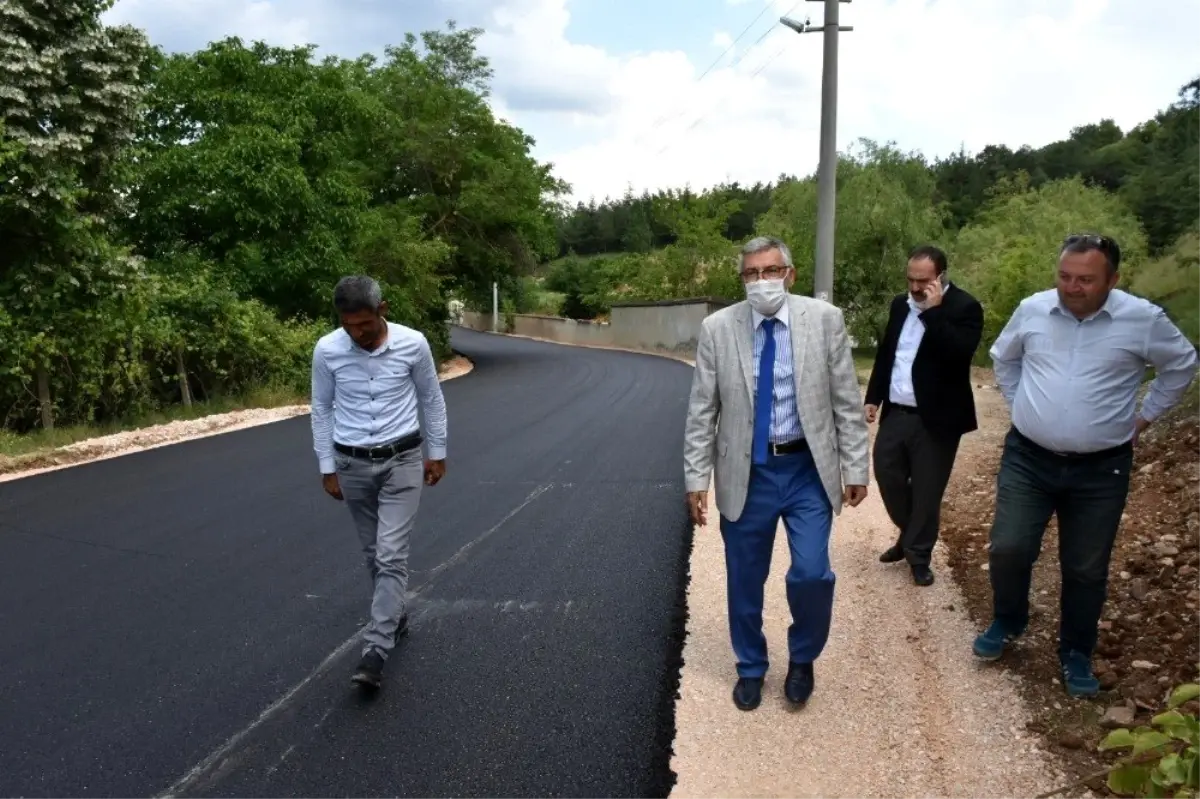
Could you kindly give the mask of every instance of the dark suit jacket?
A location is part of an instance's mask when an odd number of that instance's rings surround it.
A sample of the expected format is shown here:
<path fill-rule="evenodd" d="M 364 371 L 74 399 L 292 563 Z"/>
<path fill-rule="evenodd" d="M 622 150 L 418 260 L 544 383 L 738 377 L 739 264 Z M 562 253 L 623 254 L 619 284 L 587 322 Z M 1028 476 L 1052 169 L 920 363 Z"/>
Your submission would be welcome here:
<path fill-rule="evenodd" d="M 967 292 L 952 284 L 946 289 L 941 305 L 922 312 L 919 316 L 926 328 L 913 364 L 912 378 L 918 413 L 927 429 L 936 434 L 955 436 L 975 431 L 978 427 L 970 374 L 971 363 L 982 336 L 983 314 L 981 304 Z M 907 294 L 901 294 L 893 299 L 886 331 L 878 349 L 866 394 L 865 404 L 880 406 L 880 421 L 887 416 L 891 405 L 889 397 L 891 377 L 899 336 L 908 313 Z"/>

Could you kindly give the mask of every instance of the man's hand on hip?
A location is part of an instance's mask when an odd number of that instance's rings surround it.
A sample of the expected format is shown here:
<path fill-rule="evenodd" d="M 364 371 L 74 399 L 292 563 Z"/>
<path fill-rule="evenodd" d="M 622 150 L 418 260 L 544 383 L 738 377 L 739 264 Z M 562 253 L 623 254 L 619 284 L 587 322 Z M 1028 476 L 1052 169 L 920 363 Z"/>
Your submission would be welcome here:
<path fill-rule="evenodd" d="M 1132 445 L 1137 446 L 1144 431 L 1152 424 L 1139 416 L 1135 418 L 1134 430 L 1132 438 Z"/>
<path fill-rule="evenodd" d="M 844 487 L 843 498 L 843 502 L 851 507 L 856 507 L 867 497 L 868 491 L 867 486 L 863 485 L 848 485 Z"/>
<path fill-rule="evenodd" d="M 340 488 L 338 477 L 336 473 L 322 475 L 322 484 L 324 491 L 336 500 L 343 501 L 343 495 Z"/>
<path fill-rule="evenodd" d="M 702 526 L 706 525 L 707 500 L 708 495 L 706 491 L 687 492 L 687 501 L 691 520 L 694 525 Z"/>
<path fill-rule="evenodd" d="M 424 460 L 424 478 L 426 486 L 434 486 L 444 477 L 446 468 L 444 459 L 440 460 Z"/>

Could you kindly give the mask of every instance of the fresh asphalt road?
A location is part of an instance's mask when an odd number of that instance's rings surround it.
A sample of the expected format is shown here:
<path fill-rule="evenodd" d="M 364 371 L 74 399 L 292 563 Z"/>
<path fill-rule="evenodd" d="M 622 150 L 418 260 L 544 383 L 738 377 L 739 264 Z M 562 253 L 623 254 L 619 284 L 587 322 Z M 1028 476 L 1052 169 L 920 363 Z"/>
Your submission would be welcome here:
<path fill-rule="evenodd" d="M 663 795 L 667 790 L 689 536 L 682 487 L 682 437 L 691 368 L 653 356 L 561 346 L 454 329 L 454 346 L 476 362 L 472 374 L 442 383 L 449 409 L 450 446 L 446 479 L 424 493 L 411 552 L 412 632 L 394 652 L 380 693 L 363 695 L 349 682 L 369 601 L 369 581 L 347 510 L 321 492 L 307 416 L 0 484 L 0 795 L 101 796 L 178 795 L 611 796 Z"/>

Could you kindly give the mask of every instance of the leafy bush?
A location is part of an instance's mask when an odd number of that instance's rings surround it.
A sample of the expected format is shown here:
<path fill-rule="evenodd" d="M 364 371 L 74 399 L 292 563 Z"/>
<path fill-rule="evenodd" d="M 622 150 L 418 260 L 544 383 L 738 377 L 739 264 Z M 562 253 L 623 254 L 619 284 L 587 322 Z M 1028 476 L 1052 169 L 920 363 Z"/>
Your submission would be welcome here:
<path fill-rule="evenodd" d="M 1200 697 L 1200 684 L 1184 684 L 1174 690 L 1167 703 L 1168 710 L 1155 716 L 1150 725 L 1133 729 L 1121 728 L 1111 731 L 1099 745 L 1101 751 L 1130 750 L 1130 755 L 1116 764 L 1108 774 L 1107 786 L 1117 795 L 1134 797 L 1195 797 L 1200 794 L 1200 724 L 1195 713 L 1184 714 L 1177 708 Z"/>
<path fill-rule="evenodd" d="M 1048 183 L 1033 190 L 1024 176 L 1012 181 L 1002 181 L 975 222 L 961 230 L 953 247 L 952 262 L 957 264 L 956 277 L 983 302 L 985 318 L 983 340 L 976 354 L 980 362 L 988 362 L 987 351 L 1023 297 L 1053 287 L 1057 251 L 1065 237 L 1074 232 L 1101 231 L 1119 241 L 1122 251 L 1121 273 L 1126 280 L 1135 279 L 1146 253 L 1146 239 L 1137 219 L 1118 197 L 1075 178 Z"/>

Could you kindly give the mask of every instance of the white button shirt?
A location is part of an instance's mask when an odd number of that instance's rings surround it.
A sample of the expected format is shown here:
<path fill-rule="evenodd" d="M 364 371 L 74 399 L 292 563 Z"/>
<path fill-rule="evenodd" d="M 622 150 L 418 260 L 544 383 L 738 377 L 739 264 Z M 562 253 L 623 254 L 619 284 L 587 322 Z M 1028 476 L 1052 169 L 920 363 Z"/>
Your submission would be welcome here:
<path fill-rule="evenodd" d="M 1107 449 L 1130 441 L 1134 430 L 1136 400 L 1148 363 L 1157 371 L 1141 406 L 1141 417 L 1152 422 L 1180 401 L 1197 371 L 1197 351 L 1157 305 L 1118 289 L 1112 290 L 1103 308 L 1081 321 L 1060 304 L 1057 291 L 1051 288 L 1023 300 L 990 350 L 997 382 L 1012 412 L 1013 425 L 1025 436 L 1048 450 L 1065 453 L 1086 453 Z"/>
<path fill-rule="evenodd" d="M 361 448 L 387 445 L 419 430 L 421 415 L 425 422 L 425 444 L 427 457 L 436 461 L 446 458 L 447 436 L 446 409 L 434 359 L 426 337 L 420 331 L 389 321 L 387 341 L 372 353 L 360 348 L 344 330 L 339 328 L 322 337 L 313 350 L 311 420 L 315 451 L 322 475 L 335 473 L 333 442 Z"/>
<path fill-rule="evenodd" d="M 909 309 L 898 338 L 891 376 L 889 391 L 889 399 L 891 403 L 913 407 L 917 406 L 912 377 L 912 370 L 916 355 L 925 332 L 925 326 L 918 316 L 921 312 L 910 294 L 906 299 Z"/>

